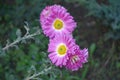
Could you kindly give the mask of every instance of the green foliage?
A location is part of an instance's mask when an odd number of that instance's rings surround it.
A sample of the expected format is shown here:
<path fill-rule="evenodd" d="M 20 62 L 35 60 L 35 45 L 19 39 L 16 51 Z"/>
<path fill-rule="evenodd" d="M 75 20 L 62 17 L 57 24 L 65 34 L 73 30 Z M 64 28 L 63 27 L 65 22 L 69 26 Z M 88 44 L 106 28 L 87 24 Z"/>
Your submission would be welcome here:
<path fill-rule="evenodd" d="M 100 24 L 102 22 L 103 25 L 108 26 L 108 32 L 106 32 L 105 37 L 106 40 L 111 38 L 115 40 L 116 40 L 120 39 L 120 35 L 119 37 L 120 33 L 120 3 L 119 5 L 120 1 L 120 0 L 106 0 L 108 1 L 102 0 L 100 4 L 98 1 L 99 0 L 78 0 L 70 1 L 66 0 L 66 1 L 71 2 L 76 2 L 83 6 L 89 10 L 89 14 L 88 12 L 87 16 L 93 16 L 100 20 Z M 102 2 L 103 1 L 105 2 Z"/>
<path fill-rule="evenodd" d="M 120 64 L 117 60 L 119 56 L 117 55 L 113 55 L 111 60 L 110 60 L 108 64 L 108 69 L 106 69 L 107 67 L 102 67 L 100 66 L 104 66 L 104 62 L 110 57 L 106 55 L 110 53 L 105 51 L 110 51 L 106 48 L 107 49 L 98 50 L 99 48 L 103 47 L 104 42 L 102 40 L 102 43 L 99 47 L 99 43 L 93 42 L 92 44 L 87 43 L 91 37 L 88 37 L 88 39 L 84 38 L 90 34 L 85 31 L 86 34 L 80 34 L 78 26 L 75 33 L 75 37 L 77 44 L 79 44 L 81 48 L 84 46 L 89 47 L 89 58 L 88 63 L 83 66 L 83 68 L 78 71 L 74 72 L 69 71 L 65 69 L 53 66 L 48 58 L 47 47 L 48 49 L 48 43 L 49 41 L 47 37 L 41 33 L 41 34 L 29 39 L 20 41 L 20 43 L 19 43 L 13 47 L 12 47 L 4 52 L 2 52 L 2 48 L 8 43 L 14 42 L 17 38 L 23 37 L 26 33 L 26 30 L 23 28 L 27 21 L 29 23 L 26 25 L 30 30 L 30 34 L 31 34 L 37 31 L 40 24 L 39 23 L 39 15 L 42 9 L 47 5 L 53 4 L 53 0 L 5 0 L 1 0 L 0 3 L 1 3 L 0 8 L 0 50 L 2 54 L 0 54 L 0 80 L 22 80 L 28 78 L 33 75 L 35 74 L 42 73 L 34 78 L 34 80 L 92 80 L 96 80 L 96 79 L 100 80 L 104 80 L 111 79 L 115 80 L 119 79 L 119 72 Z M 111 31 L 110 37 L 112 33 L 113 35 L 113 30 L 115 31 L 120 29 L 118 27 L 112 28 L 111 23 L 111 21 L 114 25 L 114 23 L 113 19 L 115 19 L 114 16 L 107 18 L 106 17 L 109 11 L 113 16 L 114 12 L 111 11 L 113 7 L 109 9 L 108 9 L 110 5 L 103 4 L 99 4 L 94 0 L 67 0 L 65 1 L 73 2 L 75 1 L 80 3 L 80 5 L 82 5 L 89 9 L 90 13 L 87 15 L 91 15 L 96 17 L 101 20 L 103 20 L 103 24 L 108 25 L 110 29 L 108 30 Z M 111 0 L 111 4 L 116 4 L 115 0 Z M 45 70 L 49 67 L 53 68 L 48 71 Z M 106 15 L 101 14 L 104 12 Z M 39 32 L 42 32 L 41 28 Z M 105 10 L 102 9 L 104 6 Z M 110 52 L 112 51 L 111 49 Z"/>
<path fill-rule="evenodd" d="M 96 44 L 94 43 L 92 43 L 89 49 L 91 50 L 89 50 L 90 52 L 89 51 L 90 55 L 91 57 L 95 51 L 96 47 Z"/>
<path fill-rule="evenodd" d="M 102 4 L 104 3 L 100 4 L 95 0 L 92 1 L 87 4 L 90 6 L 86 7 L 89 9 L 90 13 L 89 14 L 96 17 L 101 20 L 102 20 L 102 23 L 107 26 L 109 27 L 109 31 L 105 34 L 106 39 L 107 39 L 111 38 L 115 40 L 120 39 L 120 35 L 119 37 L 120 33 L 120 9 L 119 11 L 120 7 L 120 3 L 119 5 L 120 1 L 120 0 L 108 0 L 108 4 Z"/>
<path fill-rule="evenodd" d="M 41 34 L 31 39 L 25 40 L 19 43 L 12 48 L 9 49 L 5 52 L 0 52 L 0 76 L 0 80 L 23 80 L 28 74 L 29 69 L 30 71 L 31 66 L 34 66 L 38 72 L 39 71 L 40 71 L 46 67 L 48 67 L 51 64 L 48 64 L 47 51 L 48 38 L 46 38 L 41 32 Z M 30 33 L 33 33 L 39 29 L 36 28 L 38 28 L 40 24 L 39 21 L 39 15 L 42 9 L 47 5 L 48 5 L 52 4 L 52 0 L 14 0 L 8 1 L 10 0 L 4 0 L 6 1 L 1 0 L 0 3 L 1 3 L 0 8 L 0 46 L 0 51 L 1 51 L 4 46 L 9 43 L 14 42 L 14 40 L 23 36 L 24 34 L 25 36 L 26 31 L 24 28 L 24 22 L 28 21 L 27 22 L 29 23 Z M 41 77 L 44 78 L 45 78 L 45 76 Z M 47 63 L 47 66 L 46 65 Z"/>
<path fill-rule="evenodd" d="M 1 0 L 0 3 L 1 3 L 0 8 L 0 20 L 1 24 L 0 25 L 0 29 L 5 29 L 0 31 L 0 37 L 1 35 L 0 41 L 3 42 L 7 39 L 7 37 L 11 38 L 13 40 L 16 38 L 12 36 L 15 36 L 13 35 L 17 28 L 23 29 L 23 26 L 25 21 L 29 22 L 31 26 L 38 26 L 39 24 L 39 15 L 42 9 L 47 5 L 48 5 L 52 4 L 52 0 L 33 0 L 35 1 L 31 0 L 11 0 L 13 1 L 5 0 L 6 1 Z M 4 39 L 1 38 L 4 37 Z"/>

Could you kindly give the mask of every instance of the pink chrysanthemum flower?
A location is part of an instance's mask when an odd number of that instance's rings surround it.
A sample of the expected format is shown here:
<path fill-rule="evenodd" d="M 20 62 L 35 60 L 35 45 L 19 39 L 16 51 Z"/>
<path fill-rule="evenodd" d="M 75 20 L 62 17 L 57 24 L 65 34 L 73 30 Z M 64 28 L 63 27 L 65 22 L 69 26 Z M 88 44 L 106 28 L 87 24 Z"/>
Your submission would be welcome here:
<path fill-rule="evenodd" d="M 54 5 L 52 6 L 46 6 L 43 10 L 40 15 L 40 21 L 42 25 L 46 23 L 46 20 L 53 16 L 54 16 L 53 10 L 55 12 L 59 9 L 65 11 L 66 13 L 67 10 L 63 7 L 59 5 Z"/>
<path fill-rule="evenodd" d="M 44 8 L 40 15 L 40 22 L 42 26 L 45 22 L 46 20 L 46 19 L 50 17 L 52 15 L 51 11 L 52 13 L 51 8 L 51 6 L 46 6 L 45 9 Z"/>
<path fill-rule="evenodd" d="M 74 46 L 74 49 L 70 51 L 69 52 L 69 57 L 68 55 L 69 59 L 67 62 L 65 67 L 70 70 L 75 71 L 79 69 L 80 68 L 82 68 L 84 62 L 85 64 L 87 62 L 88 54 L 88 50 L 86 48 L 82 50 L 79 49 L 79 46 L 75 45 L 77 46 Z"/>
<path fill-rule="evenodd" d="M 68 51 L 70 48 L 71 50 L 74 44 L 75 46 L 75 42 L 73 38 L 69 35 L 57 35 L 57 37 L 56 35 L 54 39 L 50 39 L 50 42 L 48 46 L 48 51 L 50 54 L 48 56 L 54 65 L 55 64 L 57 66 L 63 67 L 61 66 L 66 65 L 67 60 L 69 59 L 68 55 Z"/>
<path fill-rule="evenodd" d="M 45 8 L 41 14 L 41 15 L 40 19 L 42 28 L 45 35 L 51 37 L 49 38 L 53 38 L 58 34 L 69 34 L 73 31 L 76 26 L 76 22 L 74 21 L 72 16 L 68 13 L 66 9 L 61 6 L 57 5 L 55 5 L 47 7 L 47 9 Z M 44 14 L 46 17 L 46 18 L 43 16 Z M 45 12 L 46 11 L 48 12 Z"/>

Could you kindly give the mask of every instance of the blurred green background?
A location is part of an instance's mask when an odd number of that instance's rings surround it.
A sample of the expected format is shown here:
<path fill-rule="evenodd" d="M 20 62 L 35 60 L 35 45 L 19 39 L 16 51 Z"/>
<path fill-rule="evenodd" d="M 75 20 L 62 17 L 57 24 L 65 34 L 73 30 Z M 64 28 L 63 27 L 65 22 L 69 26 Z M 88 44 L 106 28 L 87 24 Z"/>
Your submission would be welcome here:
<path fill-rule="evenodd" d="M 89 58 L 88 63 L 84 64 L 83 68 L 79 69 L 79 71 L 73 72 L 69 71 L 64 68 L 58 68 L 51 64 L 47 56 L 48 55 L 47 50 L 48 43 L 48 39 L 43 33 L 33 38 L 35 39 L 29 39 L 23 42 L 18 43 L 16 47 L 12 48 L 11 48 L 5 52 L 0 52 L 0 80 L 21 80 L 25 79 L 28 75 L 33 73 L 33 75 L 36 71 L 39 72 L 45 68 L 52 65 L 54 69 L 52 69 L 49 73 L 49 71 L 42 75 L 38 76 L 38 80 L 119 80 L 120 78 L 120 4 L 120 0 L 1 0 L 0 3 L 0 49 L 1 49 L 6 45 L 7 41 L 12 42 L 17 38 L 16 33 L 17 29 L 21 30 L 21 36 L 25 35 L 26 32 L 24 28 L 25 22 L 29 23 L 30 33 L 36 32 L 36 27 L 39 27 L 41 31 L 41 29 L 39 21 L 39 16 L 41 11 L 44 7 L 48 5 L 59 4 L 65 7 L 70 13 L 74 18 L 77 23 L 77 27 L 74 32 L 73 35 L 76 40 L 77 44 L 83 49 L 85 47 L 89 49 Z"/>

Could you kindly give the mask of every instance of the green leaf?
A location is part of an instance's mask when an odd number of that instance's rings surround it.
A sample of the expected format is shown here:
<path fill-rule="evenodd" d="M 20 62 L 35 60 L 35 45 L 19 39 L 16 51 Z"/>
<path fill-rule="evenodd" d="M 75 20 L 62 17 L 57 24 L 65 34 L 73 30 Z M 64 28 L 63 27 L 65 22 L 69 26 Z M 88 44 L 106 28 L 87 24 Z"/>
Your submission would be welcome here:
<path fill-rule="evenodd" d="M 116 65 L 117 68 L 120 68 L 120 62 L 117 62 Z"/>
<path fill-rule="evenodd" d="M 90 46 L 89 51 L 90 51 L 90 55 L 94 55 L 92 54 L 94 53 L 96 48 L 96 44 L 94 43 L 93 42 Z"/>
<path fill-rule="evenodd" d="M 84 80 L 85 76 L 86 77 L 88 70 L 88 65 L 86 65 L 84 71 L 82 72 L 82 76 L 81 80 Z"/>

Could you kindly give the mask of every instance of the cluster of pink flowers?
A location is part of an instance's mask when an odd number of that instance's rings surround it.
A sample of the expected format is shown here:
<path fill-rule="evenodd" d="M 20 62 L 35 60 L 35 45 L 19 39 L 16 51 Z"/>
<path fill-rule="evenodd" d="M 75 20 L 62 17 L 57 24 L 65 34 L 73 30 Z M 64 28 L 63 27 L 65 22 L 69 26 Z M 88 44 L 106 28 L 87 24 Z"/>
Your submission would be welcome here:
<path fill-rule="evenodd" d="M 68 10 L 63 7 L 59 5 L 51 5 L 53 6 L 48 6 L 44 8 L 40 15 L 40 21 L 42 29 L 45 35 L 50 38 L 48 48 L 49 55 L 48 56 L 53 64 L 57 65 L 55 66 L 63 67 L 63 66 L 70 70 L 74 71 L 80 69 L 78 68 L 82 68 L 82 65 L 87 62 L 88 56 L 88 49 L 86 49 L 86 48 L 82 50 L 76 43 L 74 39 L 73 38 L 72 33 L 76 27 L 76 23 L 73 18 L 70 14 L 66 11 Z"/>

